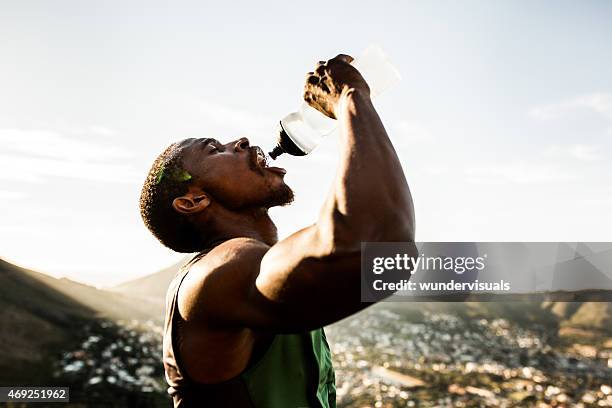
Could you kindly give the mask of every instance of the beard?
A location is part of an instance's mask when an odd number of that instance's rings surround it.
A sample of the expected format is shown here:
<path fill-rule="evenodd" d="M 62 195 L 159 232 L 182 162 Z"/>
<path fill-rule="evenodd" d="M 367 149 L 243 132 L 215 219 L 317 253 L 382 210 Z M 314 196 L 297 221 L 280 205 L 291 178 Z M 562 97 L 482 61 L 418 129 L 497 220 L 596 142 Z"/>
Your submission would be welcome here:
<path fill-rule="evenodd" d="M 268 209 L 273 207 L 280 206 L 286 206 L 290 204 L 294 201 L 294 193 L 292 189 L 287 185 L 284 182 L 279 185 L 273 186 L 269 185 L 268 188 L 269 193 L 264 197 L 259 200 L 254 202 L 246 203 L 242 208 L 251 208 L 255 207 Z"/>
<path fill-rule="evenodd" d="M 286 206 L 293 202 L 294 198 L 294 192 L 289 186 L 282 182 L 280 185 L 273 186 L 269 184 L 267 186 L 268 194 L 255 200 L 243 201 L 234 197 L 229 197 L 224 191 L 211 188 L 207 189 L 212 198 L 228 210 L 238 211 L 256 208 L 265 208 L 267 209 L 278 206 Z"/>
<path fill-rule="evenodd" d="M 277 206 L 285 206 L 291 204 L 294 200 L 294 192 L 289 186 L 284 183 L 282 183 L 279 187 L 272 190 L 272 193 L 269 198 L 262 206 L 266 208 L 269 208 Z"/>
<path fill-rule="evenodd" d="M 294 194 L 291 188 L 283 182 L 280 186 L 276 187 L 270 186 L 271 195 L 265 201 L 261 203 L 261 207 L 269 208 L 277 206 L 285 206 L 291 204 L 294 199 Z M 259 147 L 255 146 L 251 148 L 251 153 L 249 156 L 249 166 L 251 170 L 257 172 L 263 176 L 265 172 L 259 165 L 257 162 L 257 151 L 261 152 L 262 157 L 266 157 L 264 152 Z M 266 160 L 266 167 L 267 165 L 267 158 Z"/>

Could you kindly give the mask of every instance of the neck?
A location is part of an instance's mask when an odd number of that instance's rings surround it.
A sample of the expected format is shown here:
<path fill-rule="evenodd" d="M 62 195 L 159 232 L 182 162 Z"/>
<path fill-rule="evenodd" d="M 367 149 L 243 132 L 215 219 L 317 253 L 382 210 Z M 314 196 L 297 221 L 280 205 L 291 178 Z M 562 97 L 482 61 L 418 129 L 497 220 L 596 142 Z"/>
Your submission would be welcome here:
<path fill-rule="evenodd" d="M 210 234 L 211 238 L 206 241 L 206 247 L 209 248 L 217 245 L 221 242 L 234 238 L 251 238 L 265 243 L 271 246 L 275 244 L 278 240 L 277 229 L 270 217 L 266 208 L 257 208 L 253 209 L 243 210 L 238 212 L 228 211 L 215 216 L 214 228 L 215 234 Z"/>

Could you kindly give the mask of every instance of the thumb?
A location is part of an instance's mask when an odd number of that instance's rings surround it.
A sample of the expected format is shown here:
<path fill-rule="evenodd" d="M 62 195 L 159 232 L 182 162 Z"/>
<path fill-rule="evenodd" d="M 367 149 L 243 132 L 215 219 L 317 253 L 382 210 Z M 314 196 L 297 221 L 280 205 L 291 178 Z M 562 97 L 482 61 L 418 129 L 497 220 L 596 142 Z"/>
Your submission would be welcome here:
<path fill-rule="evenodd" d="M 337 60 L 339 60 L 350 64 L 354 59 L 352 56 L 345 54 L 338 54 L 337 56 L 332 59 Z"/>

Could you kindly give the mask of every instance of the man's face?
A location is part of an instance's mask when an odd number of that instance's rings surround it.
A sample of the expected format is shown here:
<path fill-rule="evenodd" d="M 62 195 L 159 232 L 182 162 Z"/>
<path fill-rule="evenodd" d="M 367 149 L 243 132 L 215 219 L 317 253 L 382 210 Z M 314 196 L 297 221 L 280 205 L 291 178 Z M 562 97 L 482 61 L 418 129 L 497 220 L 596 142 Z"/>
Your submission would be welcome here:
<path fill-rule="evenodd" d="M 236 210 L 257 207 L 271 207 L 290 203 L 293 198 L 293 192 L 284 182 L 285 169 L 267 166 L 265 156 L 259 147 L 251 147 L 248 140 L 243 138 L 224 144 L 214 139 L 186 139 L 179 144 L 179 148 L 184 149 L 183 162 L 186 171 L 194 177 L 196 183 L 201 189 L 226 208 Z"/>

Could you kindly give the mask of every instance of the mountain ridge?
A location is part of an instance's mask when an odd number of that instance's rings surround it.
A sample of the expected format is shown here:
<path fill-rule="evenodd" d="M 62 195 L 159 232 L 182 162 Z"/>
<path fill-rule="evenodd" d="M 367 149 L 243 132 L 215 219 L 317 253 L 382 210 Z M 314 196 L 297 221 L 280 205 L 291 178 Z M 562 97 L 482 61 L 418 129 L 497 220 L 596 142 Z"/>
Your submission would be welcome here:
<path fill-rule="evenodd" d="M 18 382 L 34 384 L 37 380 L 44 381 L 51 377 L 52 364 L 59 350 L 70 348 L 80 335 L 83 326 L 93 321 L 101 319 L 120 320 L 149 320 L 159 323 L 163 320 L 163 306 L 155 302 L 138 301 L 124 294 L 100 289 L 65 278 L 57 278 L 18 266 L 0 258 L 0 351 L 2 355 L 0 362 L 0 382 L 12 381 L 11 386 Z"/>
<path fill-rule="evenodd" d="M 168 286 L 180 268 L 190 257 L 186 256 L 178 262 L 153 273 L 134 279 L 130 280 L 108 288 L 107 290 L 118 293 L 124 294 L 128 296 L 136 296 L 140 298 L 154 300 L 164 299 Z"/>

